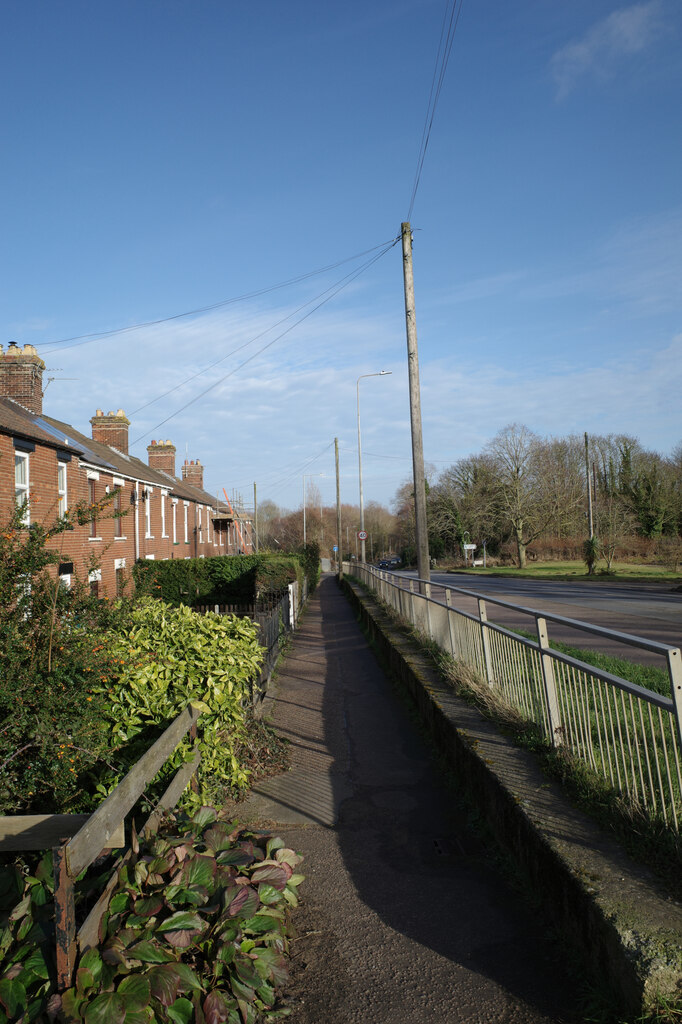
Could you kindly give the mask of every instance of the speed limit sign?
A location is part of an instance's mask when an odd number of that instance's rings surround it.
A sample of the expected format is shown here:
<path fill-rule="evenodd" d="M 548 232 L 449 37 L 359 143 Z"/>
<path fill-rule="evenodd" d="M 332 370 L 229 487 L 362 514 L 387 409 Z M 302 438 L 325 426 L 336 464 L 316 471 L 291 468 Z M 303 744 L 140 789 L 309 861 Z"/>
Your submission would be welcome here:
<path fill-rule="evenodd" d="M 367 532 L 363 530 L 357 532 L 358 539 L 362 540 L 366 540 L 368 536 Z"/>

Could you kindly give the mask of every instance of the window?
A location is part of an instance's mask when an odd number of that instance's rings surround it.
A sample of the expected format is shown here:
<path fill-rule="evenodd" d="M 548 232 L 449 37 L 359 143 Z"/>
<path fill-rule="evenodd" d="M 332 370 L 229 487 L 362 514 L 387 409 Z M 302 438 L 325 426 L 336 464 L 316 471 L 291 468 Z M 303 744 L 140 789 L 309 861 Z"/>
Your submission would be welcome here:
<path fill-rule="evenodd" d="M 24 509 L 21 521 L 23 525 L 28 526 L 30 522 L 29 505 L 29 456 L 26 454 L 15 452 L 15 502 L 18 508 Z"/>
<path fill-rule="evenodd" d="M 167 537 L 168 535 L 166 531 L 166 502 L 167 492 L 163 491 L 161 493 L 161 534 L 163 538 Z"/>
<path fill-rule="evenodd" d="M 198 505 L 198 529 L 199 543 L 203 543 L 202 526 L 202 515 L 203 507 Z"/>
<path fill-rule="evenodd" d="M 125 579 L 125 570 L 126 562 L 125 558 L 114 559 L 116 596 L 120 596 L 124 592 L 126 580 Z"/>
<path fill-rule="evenodd" d="M 177 499 L 172 499 L 172 536 L 173 544 L 177 544 Z"/>
<path fill-rule="evenodd" d="M 96 489 L 97 480 L 91 477 L 88 479 L 89 501 L 91 508 L 90 531 L 89 535 L 92 539 L 97 537 L 97 515 L 96 506 L 97 502 Z"/>
<path fill-rule="evenodd" d="M 101 570 L 97 569 L 89 572 L 88 578 L 90 593 L 94 598 L 99 598 L 99 594 L 101 579 Z"/>
<path fill-rule="evenodd" d="M 148 487 L 145 491 L 145 514 L 146 520 L 145 534 L 146 538 L 153 538 L 151 530 L 151 507 L 152 489 Z"/>
<path fill-rule="evenodd" d="M 184 542 L 189 544 L 188 529 L 188 509 L 189 503 L 184 501 Z"/>
<path fill-rule="evenodd" d="M 60 518 L 66 514 L 68 506 L 67 499 L 67 463 L 59 461 L 57 465 L 58 489 L 58 514 Z"/>
<path fill-rule="evenodd" d="M 121 517 L 122 506 L 121 497 L 121 491 L 119 487 L 114 493 L 113 498 L 114 530 L 114 535 L 117 539 L 123 537 L 123 521 Z"/>

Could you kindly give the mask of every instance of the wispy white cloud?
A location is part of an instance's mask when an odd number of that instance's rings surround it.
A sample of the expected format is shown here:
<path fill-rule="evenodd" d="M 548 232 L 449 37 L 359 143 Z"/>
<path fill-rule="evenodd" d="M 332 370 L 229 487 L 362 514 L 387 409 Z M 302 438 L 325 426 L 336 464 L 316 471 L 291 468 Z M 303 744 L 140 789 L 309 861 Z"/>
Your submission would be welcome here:
<path fill-rule="evenodd" d="M 647 446 L 664 453 L 669 452 L 682 436 L 678 399 L 682 385 L 682 334 L 678 334 L 664 347 L 644 349 L 615 360 L 600 360 L 596 353 L 589 362 L 577 363 L 571 368 L 542 368 L 532 372 L 487 365 L 451 365 L 442 361 L 431 365 L 422 373 L 425 442 L 430 457 L 455 459 L 478 450 L 506 423 L 519 420 L 541 435 L 557 436 L 585 430 L 602 433 L 621 432 L 636 435 Z"/>
<path fill-rule="evenodd" d="M 549 65 L 556 85 L 558 99 L 564 98 L 586 77 L 606 78 L 615 75 L 622 61 L 646 50 L 659 35 L 663 21 L 661 0 L 648 0 L 648 2 L 634 4 L 620 8 L 592 26 L 581 38 L 566 45 L 554 54 Z"/>

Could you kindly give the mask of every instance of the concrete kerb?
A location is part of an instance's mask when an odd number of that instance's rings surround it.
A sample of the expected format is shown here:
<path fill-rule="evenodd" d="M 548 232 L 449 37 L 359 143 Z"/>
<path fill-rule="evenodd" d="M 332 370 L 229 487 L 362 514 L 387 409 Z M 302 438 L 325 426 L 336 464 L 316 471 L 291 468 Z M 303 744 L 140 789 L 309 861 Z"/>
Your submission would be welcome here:
<path fill-rule="evenodd" d="M 354 582 L 344 577 L 341 585 L 391 671 L 406 686 L 433 738 L 504 848 L 510 851 L 556 925 L 577 946 L 596 981 L 610 989 L 621 1012 L 634 1016 L 648 1015 L 664 1003 L 682 1000 L 682 905 L 670 899 L 647 869 L 631 861 L 621 848 L 590 819 L 572 806 L 557 785 L 548 780 L 529 753 L 514 746 L 475 708 L 456 697 L 414 643 L 397 629 L 382 608 Z"/>

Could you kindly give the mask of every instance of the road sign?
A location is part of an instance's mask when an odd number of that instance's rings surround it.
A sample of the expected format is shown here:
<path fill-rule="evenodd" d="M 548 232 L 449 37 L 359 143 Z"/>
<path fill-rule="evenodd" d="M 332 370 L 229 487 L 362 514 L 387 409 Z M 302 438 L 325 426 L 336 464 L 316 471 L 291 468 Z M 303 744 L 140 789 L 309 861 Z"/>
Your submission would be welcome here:
<path fill-rule="evenodd" d="M 334 553 L 338 552 L 338 546 L 336 545 L 334 545 L 332 549 Z"/>
<path fill-rule="evenodd" d="M 368 536 L 368 532 L 362 530 L 357 532 L 358 539 L 362 540 L 366 540 Z"/>

